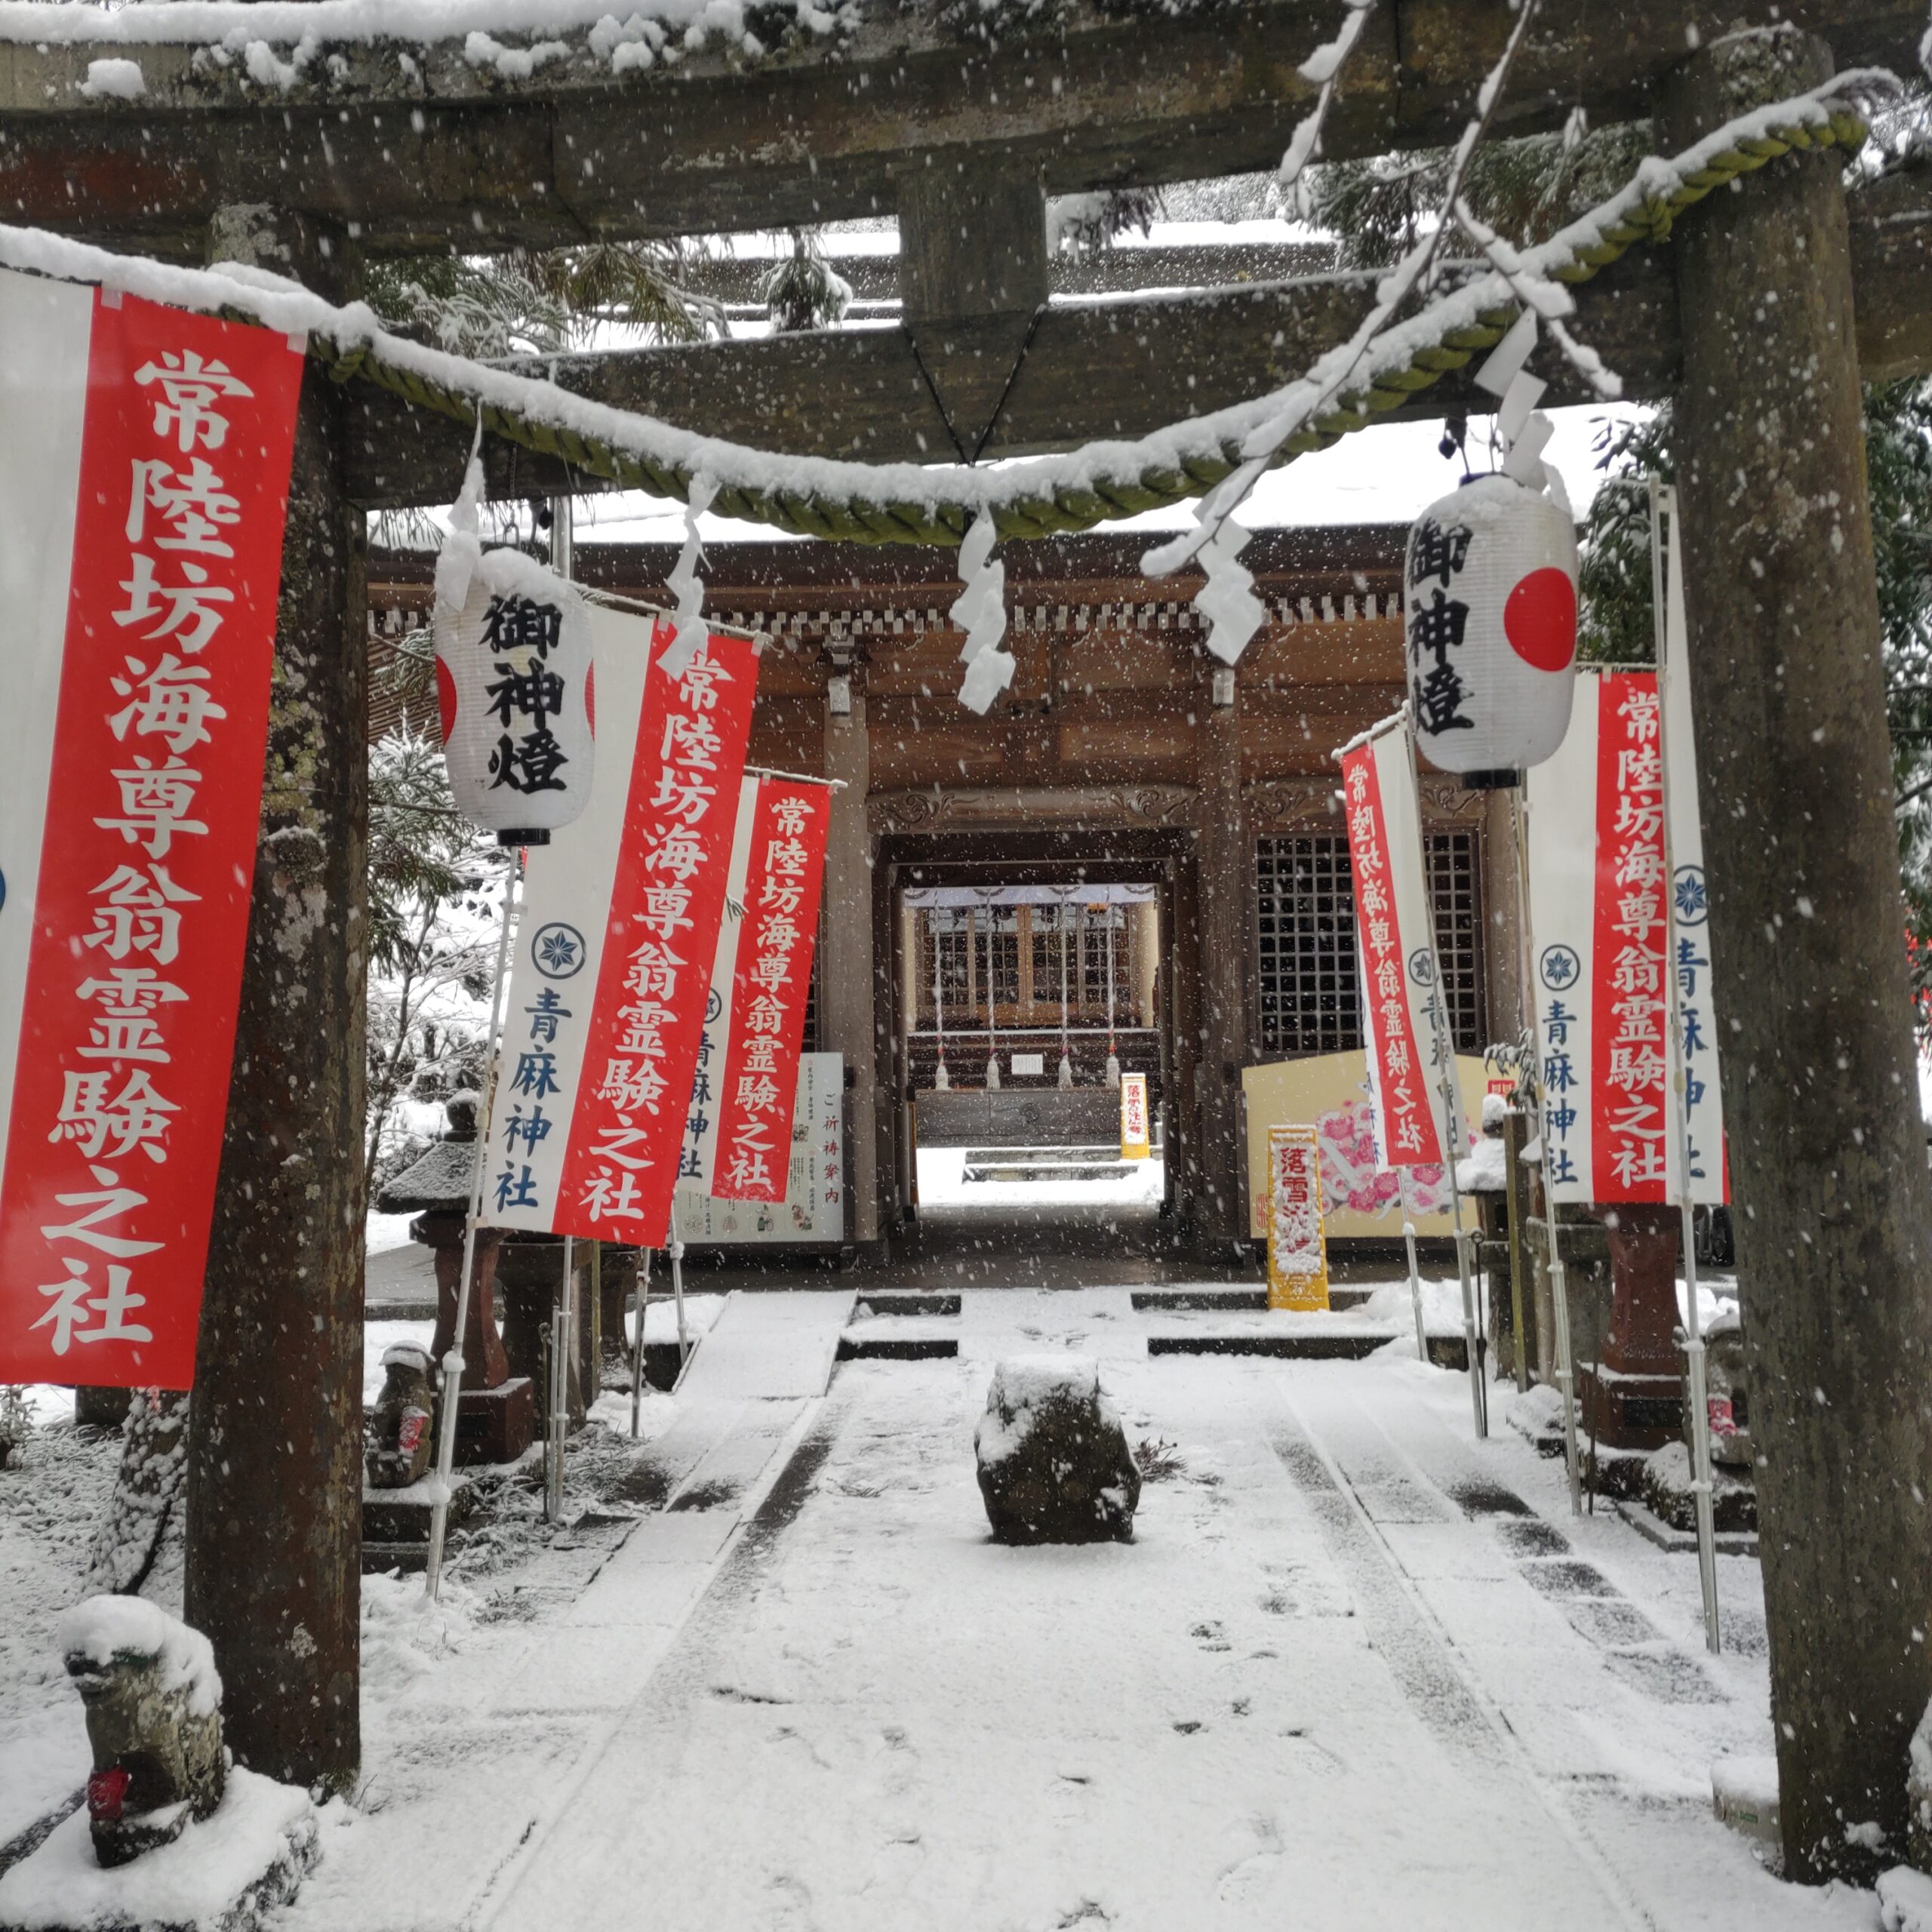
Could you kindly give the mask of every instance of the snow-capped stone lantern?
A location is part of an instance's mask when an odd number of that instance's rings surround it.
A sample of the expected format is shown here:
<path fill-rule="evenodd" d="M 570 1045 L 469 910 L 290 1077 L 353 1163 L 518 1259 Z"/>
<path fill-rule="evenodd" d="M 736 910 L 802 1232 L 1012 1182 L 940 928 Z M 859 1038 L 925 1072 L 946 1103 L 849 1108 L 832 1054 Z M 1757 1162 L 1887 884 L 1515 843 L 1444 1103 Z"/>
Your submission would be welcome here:
<path fill-rule="evenodd" d="M 1410 531 L 1404 569 L 1405 637 L 1408 689 L 1417 749 L 1439 769 L 1462 776 L 1472 789 L 1515 784 L 1523 770 L 1550 758 L 1561 744 L 1571 716 L 1577 640 L 1578 555 L 1570 516 L 1549 497 L 1500 474 L 1478 478 L 1424 510 Z"/>
<path fill-rule="evenodd" d="M 441 738 L 454 802 L 463 815 L 494 832 L 503 847 L 539 845 L 582 814 L 590 799 L 593 751 L 592 650 L 587 609 L 579 591 L 521 552 L 505 549 L 483 552 L 460 503 L 453 531 L 438 560 L 433 626 Z"/>

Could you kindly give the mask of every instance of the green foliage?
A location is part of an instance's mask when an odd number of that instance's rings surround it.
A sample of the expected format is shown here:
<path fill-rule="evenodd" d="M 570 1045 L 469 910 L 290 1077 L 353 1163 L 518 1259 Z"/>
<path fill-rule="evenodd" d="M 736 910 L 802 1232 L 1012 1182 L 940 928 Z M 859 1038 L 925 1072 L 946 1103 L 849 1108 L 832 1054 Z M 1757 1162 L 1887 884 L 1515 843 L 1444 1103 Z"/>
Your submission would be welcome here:
<path fill-rule="evenodd" d="M 1674 481 L 1671 406 L 1667 401 L 1648 417 L 1633 421 L 1604 419 L 1598 423 L 1594 441 L 1598 467 L 1609 472 L 1594 500 L 1584 525 L 1580 580 L 1579 654 L 1588 661 L 1627 663 L 1654 662 L 1655 651 L 1650 501 L 1645 477 L 1654 473 L 1667 482 Z"/>
<path fill-rule="evenodd" d="M 851 299 L 851 288 L 825 261 L 815 229 L 803 228 L 792 230 L 792 254 L 780 260 L 765 278 L 759 291 L 774 329 L 778 333 L 800 333 L 833 326 L 843 317 Z"/>
<path fill-rule="evenodd" d="M 377 741 L 370 754 L 368 952 L 373 971 L 393 974 L 405 968 L 426 908 L 463 897 L 477 878 L 487 850 L 478 832 L 453 808 L 441 749 L 435 737 L 411 729 L 406 721 L 402 728 Z"/>
<path fill-rule="evenodd" d="M 684 281 L 695 245 L 685 240 L 595 243 L 569 250 L 472 257 L 445 254 L 379 257 L 368 266 L 365 295 L 386 327 L 453 353 L 485 361 L 528 354 L 556 355 L 582 346 L 600 324 L 614 324 L 640 331 L 651 341 L 685 341 L 722 333 L 723 313 L 715 302 L 689 289 Z"/>
<path fill-rule="evenodd" d="M 1575 137 L 1558 134 L 1485 141 L 1474 151 L 1464 180 L 1464 197 L 1477 217 L 1520 246 L 1542 242 L 1623 186 L 1650 148 L 1650 125 L 1638 122 L 1592 131 Z M 1451 156 L 1448 149 L 1397 152 L 1367 160 L 1325 164 L 1309 171 L 1306 213 L 1315 223 L 1336 234 L 1343 266 L 1380 267 L 1392 264 L 1409 251 L 1435 220 L 1447 189 Z"/>

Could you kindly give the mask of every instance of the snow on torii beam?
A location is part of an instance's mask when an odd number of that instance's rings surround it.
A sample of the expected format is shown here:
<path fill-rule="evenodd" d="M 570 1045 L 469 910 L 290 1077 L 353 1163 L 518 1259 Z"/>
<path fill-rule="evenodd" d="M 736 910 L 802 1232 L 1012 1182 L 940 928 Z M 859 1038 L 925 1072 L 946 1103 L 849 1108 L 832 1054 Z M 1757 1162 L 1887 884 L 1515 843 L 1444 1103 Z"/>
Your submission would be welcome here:
<path fill-rule="evenodd" d="M 939 340 L 1000 413 L 984 449 L 989 458 L 1073 447 L 1099 437 L 1137 437 L 1191 414 L 1208 413 L 1267 390 L 1353 328 L 1368 303 L 1370 277 L 1344 275 L 1264 286 L 1054 306 L 1042 317 L 1021 370 L 1001 401 L 1009 356 L 1003 352 L 974 371 L 974 324 L 959 321 L 924 339 L 929 359 Z M 595 400 L 770 449 L 879 462 L 951 459 L 952 445 L 903 328 L 834 331 L 568 357 L 532 368 Z M 1910 171 L 1861 189 L 1850 201 L 1860 362 L 1868 380 L 1932 372 L 1932 182 Z M 352 412 L 345 481 L 350 497 L 374 507 L 440 504 L 454 499 L 470 448 L 469 429 L 359 383 L 348 391 Z M 1577 287 L 1574 329 L 1623 378 L 1626 399 L 1651 401 L 1670 393 L 1681 373 L 1677 304 L 1669 259 L 1657 251 L 1633 251 L 1602 275 Z M 522 498 L 603 486 L 546 457 L 487 436 L 485 463 L 493 495 Z M 1492 409 L 1463 373 L 1449 376 L 1384 420 Z M 1593 401 L 1564 358 L 1543 350 L 1534 362 L 1557 403 Z M 982 420 L 954 425 L 970 440 L 985 426 Z"/>
<path fill-rule="evenodd" d="M 309 5 L 154 4 L 106 12 L 14 0 L 0 5 L 0 217 L 74 234 L 195 255 L 217 208 L 265 200 L 295 213 L 352 223 L 371 250 L 566 245 L 590 237 L 694 233 L 821 222 L 892 210 L 897 174 L 933 158 L 1037 168 L 1049 192 L 1224 174 L 1272 165 L 1312 92 L 1295 70 L 1334 24 L 1316 9 L 1247 0 L 1177 19 L 1154 6 L 1124 16 L 1076 0 L 1052 26 L 987 26 L 990 38 L 964 38 L 941 23 L 937 1 L 853 0 L 851 26 L 825 37 L 795 24 L 758 54 L 710 48 L 622 72 L 592 27 L 609 0 L 474 0 L 438 7 L 431 0 L 326 0 Z M 1808 26 L 1830 41 L 1838 63 L 1912 66 L 1924 14 L 1916 0 L 1798 0 L 1783 6 L 1547 0 L 1497 121 L 1503 133 L 1557 127 L 1580 102 L 1598 122 L 1647 111 L 1651 88 L 1694 45 L 1746 16 Z M 1512 19 L 1503 0 L 1388 0 L 1374 13 L 1327 122 L 1325 152 L 1335 158 L 1454 140 Z M 100 57 L 137 62 L 146 91 L 134 100 L 78 91 Z M 441 20 L 440 39 L 368 41 L 355 32 L 417 14 Z M 500 58 L 537 38 L 515 23 L 538 23 L 554 53 L 513 78 Z M 316 50 L 285 86 L 295 39 L 316 32 Z M 466 29 L 495 36 L 470 58 Z"/>

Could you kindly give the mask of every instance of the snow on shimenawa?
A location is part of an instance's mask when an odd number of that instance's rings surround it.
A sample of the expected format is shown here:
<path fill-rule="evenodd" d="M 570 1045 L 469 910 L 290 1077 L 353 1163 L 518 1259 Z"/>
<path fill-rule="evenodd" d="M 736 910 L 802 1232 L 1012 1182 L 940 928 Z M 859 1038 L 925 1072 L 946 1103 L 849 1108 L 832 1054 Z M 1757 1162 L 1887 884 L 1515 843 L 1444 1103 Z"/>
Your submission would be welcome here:
<path fill-rule="evenodd" d="M 57 1932 L 863 1928 L 1932 1927 L 1932 22 L 1887 0 L 1663 11 L 1619 0 L 0 0 L 0 645 L 9 702 L 0 773 L 0 1928 Z"/>

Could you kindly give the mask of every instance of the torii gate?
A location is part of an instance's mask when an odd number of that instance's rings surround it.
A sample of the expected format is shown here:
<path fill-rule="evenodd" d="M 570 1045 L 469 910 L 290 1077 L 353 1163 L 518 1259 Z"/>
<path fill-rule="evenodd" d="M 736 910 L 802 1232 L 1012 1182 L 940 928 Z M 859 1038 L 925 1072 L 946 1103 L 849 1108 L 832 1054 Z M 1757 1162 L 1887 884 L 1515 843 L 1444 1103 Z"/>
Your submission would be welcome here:
<path fill-rule="evenodd" d="M 1270 167 L 1315 90 L 1296 72 L 1331 24 L 1257 0 L 1177 20 L 1069 4 L 1044 26 L 995 16 L 964 34 L 937 0 L 833 17 L 801 5 L 777 45 L 618 58 L 597 5 L 558 0 L 542 47 L 511 50 L 395 0 L 393 40 L 337 39 L 331 5 L 155 5 L 118 12 L 0 0 L 0 209 L 8 218 L 177 260 L 256 260 L 342 297 L 368 255 L 784 226 L 897 211 L 906 320 L 892 331 L 572 358 L 568 386 L 727 438 L 840 456 L 1005 455 L 1131 434 L 1266 389 L 1354 326 L 1368 299 L 1359 278 L 1047 312 L 1041 195 Z M 1670 258 L 1632 257 L 1586 291 L 1577 329 L 1606 348 L 1634 395 L 1678 394 L 1694 687 L 1741 1268 L 1747 1303 L 1788 1869 L 1809 1877 L 1851 1868 L 1844 1826 L 1871 1820 L 1903 1841 L 1905 1742 L 1932 1688 L 1923 1630 L 1932 1604 L 1932 1203 L 1912 1060 L 1857 380 L 1932 369 L 1932 200 L 1909 179 L 1885 185 L 1850 229 L 1836 158 L 1796 154 L 1681 217 Z M 466 442 L 454 426 L 313 371 L 303 390 L 287 541 L 267 791 L 190 1455 L 189 1614 L 215 1641 L 239 1758 L 283 1778 L 347 1781 L 356 1766 L 365 769 L 363 509 L 449 500 Z M 1774 11 L 1803 32 L 1717 38 L 1739 16 L 1769 26 L 1768 4 L 1703 10 L 1549 0 L 1514 73 L 1497 133 L 1657 113 L 1666 149 L 1858 63 L 1912 66 L 1923 10 L 1894 0 L 1803 0 Z M 1326 126 L 1331 158 L 1453 140 L 1512 21 L 1502 0 L 1393 0 L 1374 14 Z M 870 1087 L 870 985 L 832 957 L 829 1024 Z M 521 496 L 582 487 L 573 469 L 494 443 L 493 481 Z M 95 59 L 137 57 L 141 93 L 80 92 Z M 1233 1101 L 1206 1083 L 1203 1139 L 1232 1164 Z M 1220 948 L 1209 1004 L 1240 1009 L 1239 949 Z M 534 16 L 478 0 L 463 26 Z M 1212 832 L 1223 857 L 1239 855 L 1239 822 Z M 1454 406 L 1453 376 L 1421 408 Z"/>

